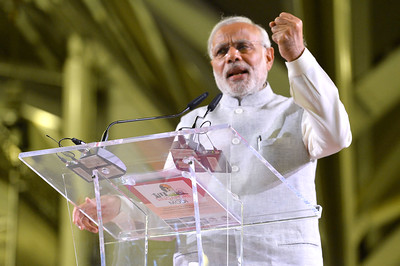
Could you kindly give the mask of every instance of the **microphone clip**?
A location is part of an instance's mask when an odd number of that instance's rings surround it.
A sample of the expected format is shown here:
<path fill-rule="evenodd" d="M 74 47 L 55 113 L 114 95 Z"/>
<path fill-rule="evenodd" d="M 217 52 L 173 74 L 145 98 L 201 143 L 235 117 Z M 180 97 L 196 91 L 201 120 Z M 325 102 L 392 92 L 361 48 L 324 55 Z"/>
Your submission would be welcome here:
<path fill-rule="evenodd" d="M 204 119 L 207 115 L 210 112 L 214 111 L 214 110 L 217 106 L 221 99 L 223 95 L 224 94 L 220 93 L 215 97 L 213 99 L 207 107 L 207 109 L 205 113 L 202 117 L 200 116 L 196 116 L 195 120 L 191 128 L 195 128 L 196 126 L 197 121 L 199 118 Z M 209 123 L 211 124 L 210 120 Z M 203 122 L 202 126 L 204 124 Z"/>

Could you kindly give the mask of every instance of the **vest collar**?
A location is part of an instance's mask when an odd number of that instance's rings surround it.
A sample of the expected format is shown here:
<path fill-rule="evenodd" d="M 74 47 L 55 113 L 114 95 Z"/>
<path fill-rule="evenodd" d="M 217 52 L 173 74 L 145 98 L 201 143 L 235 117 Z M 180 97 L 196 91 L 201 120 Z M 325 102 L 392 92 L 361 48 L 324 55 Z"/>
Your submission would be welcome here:
<path fill-rule="evenodd" d="M 267 103 L 272 99 L 273 93 L 273 92 L 269 84 L 267 82 L 267 86 L 261 90 L 253 94 L 248 95 L 246 96 L 240 101 L 236 98 L 226 94 L 224 94 L 221 100 L 221 104 L 224 106 L 228 107 L 249 106 L 256 106 L 263 105 Z"/>

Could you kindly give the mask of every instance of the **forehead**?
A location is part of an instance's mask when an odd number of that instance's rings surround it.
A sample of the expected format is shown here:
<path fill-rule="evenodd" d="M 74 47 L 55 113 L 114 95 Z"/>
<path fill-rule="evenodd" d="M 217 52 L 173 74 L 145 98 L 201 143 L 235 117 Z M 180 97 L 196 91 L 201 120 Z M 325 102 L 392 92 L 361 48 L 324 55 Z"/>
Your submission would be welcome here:
<path fill-rule="evenodd" d="M 259 41 L 261 40 L 261 35 L 259 29 L 253 25 L 246 23 L 239 22 L 241 23 L 235 23 L 223 26 L 215 33 L 212 42 L 212 47 L 219 44 L 232 42 L 240 40 Z"/>

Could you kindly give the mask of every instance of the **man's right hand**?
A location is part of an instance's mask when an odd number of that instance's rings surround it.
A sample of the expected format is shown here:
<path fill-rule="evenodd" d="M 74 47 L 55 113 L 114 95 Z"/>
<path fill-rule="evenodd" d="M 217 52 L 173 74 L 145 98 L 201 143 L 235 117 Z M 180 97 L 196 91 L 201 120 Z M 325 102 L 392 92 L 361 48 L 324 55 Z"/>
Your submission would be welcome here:
<path fill-rule="evenodd" d="M 85 200 L 85 202 L 74 208 L 73 213 L 73 223 L 81 230 L 86 230 L 93 233 L 97 233 L 98 229 L 97 225 L 89 219 L 86 215 L 90 216 L 95 220 L 97 220 L 97 212 L 96 203 L 95 199 L 91 199 L 87 197 Z M 110 195 L 106 195 L 101 197 L 101 203 L 103 223 L 109 222 L 116 217 L 119 213 L 121 204 L 121 199 L 117 196 Z"/>

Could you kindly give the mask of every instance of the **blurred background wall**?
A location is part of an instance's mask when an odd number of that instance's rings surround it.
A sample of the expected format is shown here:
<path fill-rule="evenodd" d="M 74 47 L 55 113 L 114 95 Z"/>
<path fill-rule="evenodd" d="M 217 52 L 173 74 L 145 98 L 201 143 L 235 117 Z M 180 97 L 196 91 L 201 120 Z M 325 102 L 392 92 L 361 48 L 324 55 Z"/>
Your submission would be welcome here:
<path fill-rule="evenodd" d="M 0 265 L 75 265 L 67 203 L 47 184 L 18 160 L 20 151 L 30 151 L 56 147 L 56 143 L 44 135 L 48 134 L 54 138 L 75 137 L 90 142 L 98 141 L 105 127 L 113 120 L 178 113 L 193 98 L 205 91 L 209 91 L 212 97 L 218 93 L 206 53 L 206 40 L 211 29 L 221 16 L 246 15 L 264 27 L 282 11 L 292 12 L 303 20 L 305 36 L 308 47 L 339 88 L 342 99 L 350 115 L 354 139 L 351 147 L 334 156 L 320 160 L 317 181 L 319 203 L 324 207 L 321 223 L 321 231 L 326 265 L 400 265 L 400 143 L 400 15 L 400 1 L 394 0 L 191 0 L 0 0 Z M 123 138 L 174 130 L 175 120 L 159 120 L 116 127 L 111 131 L 111 138 Z M 277 94 L 289 95 L 286 69 L 282 58 L 278 54 L 269 80 Z M 76 234 L 78 239 L 88 240 L 91 244 L 80 247 L 83 255 L 80 265 L 98 265 L 96 236 L 83 232 Z"/>

